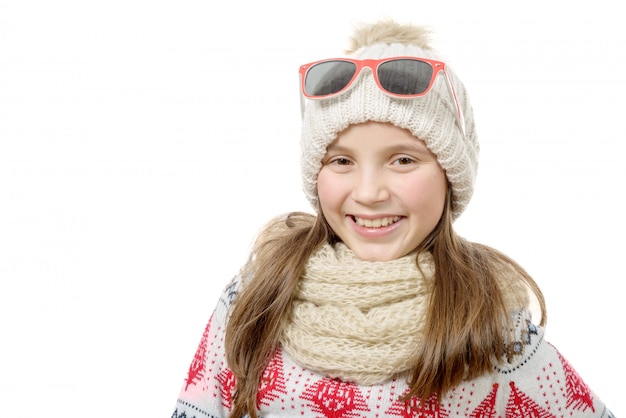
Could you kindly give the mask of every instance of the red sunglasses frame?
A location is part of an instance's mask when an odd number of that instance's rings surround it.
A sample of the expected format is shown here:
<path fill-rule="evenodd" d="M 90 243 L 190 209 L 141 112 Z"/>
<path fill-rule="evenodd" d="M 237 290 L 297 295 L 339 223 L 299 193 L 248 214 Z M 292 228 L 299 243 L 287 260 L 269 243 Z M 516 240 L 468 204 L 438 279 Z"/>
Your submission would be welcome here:
<path fill-rule="evenodd" d="M 364 68 L 369 68 L 379 89 L 386 94 L 392 97 L 400 99 L 410 99 L 422 97 L 429 93 L 438 75 L 443 73 L 449 93 L 455 104 L 456 108 L 456 116 L 459 127 L 465 137 L 465 128 L 464 117 L 455 89 L 444 62 L 425 58 L 410 56 L 397 56 L 380 59 L 365 59 L 365 60 L 346 58 L 335 58 L 319 60 L 306 64 L 300 66 L 299 70 L 300 80 L 301 106 L 302 117 L 304 114 L 304 99 L 317 100 L 322 100 L 338 96 L 347 92 L 352 88 Z M 399 60 L 410 60 L 423 62 L 431 66 L 433 70 L 428 86 L 422 93 L 416 94 L 398 94 L 387 91 L 381 84 L 378 77 L 378 67 L 383 64 L 389 62 Z M 305 87 L 306 78 L 309 70 L 318 64 L 334 61 L 340 61 L 352 63 L 356 66 L 355 72 L 350 81 L 340 90 L 334 93 L 321 96 L 307 94 Z"/>

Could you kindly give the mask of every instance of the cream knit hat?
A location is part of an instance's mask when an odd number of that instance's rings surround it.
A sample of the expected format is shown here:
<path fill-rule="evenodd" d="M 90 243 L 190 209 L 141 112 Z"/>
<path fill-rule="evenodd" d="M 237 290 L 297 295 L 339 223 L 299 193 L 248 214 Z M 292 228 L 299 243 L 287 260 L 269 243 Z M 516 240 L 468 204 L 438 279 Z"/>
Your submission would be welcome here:
<path fill-rule="evenodd" d="M 446 67 L 455 89 L 458 101 L 464 115 L 466 132 L 465 137 L 457 123 L 455 103 L 448 90 L 444 76 L 438 76 L 431 90 L 425 96 L 413 99 L 399 99 L 388 96 L 378 88 L 370 71 L 364 70 L 349 91 L 334 98 L 308 101 L 304 111 L 301 141 L 301 167 L 304 193 L 314 208 L 318 208 L 317 176 L 328 145 L 336 139 L 338 134 L 351 125 L 369 121 L 388 122 L 408 130 L 415 136 L 424 141 L 426 145 L 437 157 L 439 163 L 445 171 L 452 190 L 453 199 L 452 214 L 454 219 L 458 218 L 469 202 L 473 193 L 478 161 L 479 146 L 476 135 L 472 109 L 465 88 L 453 71 Z M 412 56 L 443 61 L 428 45 L 427 32 L 424 28 L 397 24 L 389 20 L 369 26 L 360 28 L 353 37 L 354 51 L 347 55 L 352 58 L 363 59 L 377 59 L 398 56 Z"/>

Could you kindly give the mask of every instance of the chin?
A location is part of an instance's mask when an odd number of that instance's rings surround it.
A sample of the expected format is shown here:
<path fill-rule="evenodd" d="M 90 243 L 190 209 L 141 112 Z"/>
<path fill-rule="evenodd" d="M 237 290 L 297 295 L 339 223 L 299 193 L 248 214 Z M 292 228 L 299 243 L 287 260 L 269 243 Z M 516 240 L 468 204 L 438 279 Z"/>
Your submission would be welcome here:
<path fill-rule="evenodd" d="M 397 259 L 403 256 L 398 253 L 394 252 L 377 251 L 367 250 L 363 250 L 359 251 L 358 249 L 353 251 L 358 259 L 363 261 L 380 262 L 385 261 L 389 261 Z"/>

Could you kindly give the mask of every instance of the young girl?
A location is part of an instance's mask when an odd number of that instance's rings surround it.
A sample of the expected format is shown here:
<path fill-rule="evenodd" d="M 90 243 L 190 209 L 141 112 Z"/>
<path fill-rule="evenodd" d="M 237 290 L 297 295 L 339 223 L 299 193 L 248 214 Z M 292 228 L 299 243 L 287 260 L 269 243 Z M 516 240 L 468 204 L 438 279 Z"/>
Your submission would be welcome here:
<path fill-rule="evenodd" d="M 452 417 L 613 417 L 570 365 L 543 337 L 546 313 L 543 295 L 531 277 L 514 261 L 494 249 L 464 240 L 454 232 L 453 222 L 461 215 L 472 195 L 479 149 L 471 106 L 464 85 L 428 45 L 428 32 L 422 28 L 385 21 L 356 30 L 347 58 L 326 60 L 301 66 L 303 117 L 301 166 L 304 190 L 317 214 L 292 213 L 269 222 L 256 241 L 249 261 L 225 290 L 207 326 L 184 383 L 173 417 Z M 540 320 L 532 323 L 529 305 L 533 296 L 539 308 Z"/>

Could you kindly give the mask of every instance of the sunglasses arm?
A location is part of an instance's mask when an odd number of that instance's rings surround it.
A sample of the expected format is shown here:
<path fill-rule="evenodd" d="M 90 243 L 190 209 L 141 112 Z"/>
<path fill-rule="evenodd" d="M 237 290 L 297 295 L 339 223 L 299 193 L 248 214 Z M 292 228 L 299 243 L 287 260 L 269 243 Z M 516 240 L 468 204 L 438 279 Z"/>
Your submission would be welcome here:
<path fill-rule="evenodd" d="M 443 71 L 446 81 L 447 86 L 450 94 L 456 106 L 456 112 L 457 122 L 462 133 L 465 138 L 466 134 L 465 123 L 464 117 L 454 86 L 450 77 L 447 71 Z"/>
<path fill-rule="evenodd" d="M 304 117 L 305 103 L 305 99 L 303 94 L 301 92 L 300 94 L 300 98 L 301 116 L 302 120 Z"/>
<path fill-rule="evenodd" d="M 301 116 L 302 120 L 304 118 L 305 104 L 305 98 L 301 87 L 299 87 L 298 91 L 299 91 L 300 98 Z M 300 85 L 302 84 L 302 77 L 300 74 L 299 79 Z"/>

